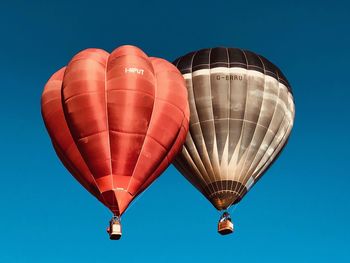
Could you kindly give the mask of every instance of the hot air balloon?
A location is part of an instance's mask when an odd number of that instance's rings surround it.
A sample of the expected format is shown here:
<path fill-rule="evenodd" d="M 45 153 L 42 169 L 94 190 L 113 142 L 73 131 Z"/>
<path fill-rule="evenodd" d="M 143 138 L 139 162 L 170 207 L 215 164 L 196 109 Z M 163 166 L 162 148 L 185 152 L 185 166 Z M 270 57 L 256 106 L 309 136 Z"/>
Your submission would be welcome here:
<path fill-rule="evenodd" d="M 175 66 L 161 58 L 150 58 L 139 48 L 132 46 L 121 46 L 110 54 L 100 49 L 86 49 L 74 56 L 67 66 L 54 73 L 47 83 L 43 92 L 41 104 L 43 118 L 54 148 L 60 160 L 81 185 L 112 211 L 113 215 L 108 231 L 111 239 L 119 239 L 121 235 L 120 218 L 132 200 L 144 190 L 166 169 L 182 146 L 188 130 L 189 111 L 185 84 L 182 76 Z"/>
<path fill-rule="evenodd" d="M 233 225 L 229 214 L 226 210 L 240 201 L 260 178 L 278 156 L 287 141 L 293 125 L 294 117 L 294 105 L 292 91 L 287 79 L 277 67 L 265 58 L 252 52 L 235 48 L 228 48 L 218 47 L 191 52 L 173 61 L 185 79 L 188 92 L 190 109 L 190 122 L 189 131 L 183 148 L 174 161 L 175 166 L 213 205 L 219 211 L 225 211 L 219 222 L 218 231 L 222 234 L 227 234 L 233 232 Z"/>

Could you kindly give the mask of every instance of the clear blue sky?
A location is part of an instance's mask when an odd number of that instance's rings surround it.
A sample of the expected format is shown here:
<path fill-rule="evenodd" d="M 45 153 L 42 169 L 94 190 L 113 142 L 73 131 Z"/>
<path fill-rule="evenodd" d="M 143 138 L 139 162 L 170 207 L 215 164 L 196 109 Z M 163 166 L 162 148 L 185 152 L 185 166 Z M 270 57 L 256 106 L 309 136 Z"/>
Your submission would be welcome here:
<path fill-rule="evenodd" d="M 349 124 L 349 103 L 350 19 L 349 14 L 350 4 L 345 1 L 290 1 L 290 5 L 282 1 L 214 1 L 210 4 L 204 1 L 124 1 L 4 1 L 0 7 L 1 57 L 0 69 L 1 83 L 1 129 L 0 174 L 1 180 L 0 203 L 0 262 L 33 262 L 38 263 L 75 262 L 246 262 L 350 262 L 350 223 Z M 110 51 L 123 44 L 137 45 L 150 55 L 162 57 L 171 61 L 182 54 L 201 48 L 217 46 L 229 46 L 245 48 L 264 55 L 280 67 L 288 78 L 294 90 L 296 105 L 296 122 L 290 141 L 280 158 L 265 176 L 251 191 L 234 211 L 233 216 L 236 226 L 236 233 L 222 238 L 215 232 L 219 214 L 173 167 L 169 168 L 131 208 L 123 217 L 124 237 L 118 242 L 110 241 L 105 231 L 110 212 L 80 187 L 59 162 L 52 148 L 40 115 L 40 97 L 44 84 L 53 72 L 66 64 L 73 55 L 84 48 L 97 47 Z"/>

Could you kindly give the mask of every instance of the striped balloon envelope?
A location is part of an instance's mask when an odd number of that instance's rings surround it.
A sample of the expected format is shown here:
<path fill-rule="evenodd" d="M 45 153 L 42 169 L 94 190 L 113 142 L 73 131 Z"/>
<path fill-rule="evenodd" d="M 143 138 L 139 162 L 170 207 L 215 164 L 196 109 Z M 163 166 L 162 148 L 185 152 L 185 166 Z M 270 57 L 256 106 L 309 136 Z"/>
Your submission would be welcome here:
<path fill-rule="evenodd" d="M 265 58 L 252 52 L 235 48 L 220 48 L 204 49 L 186 54 L 173 62 L 181 72 L 185 79 L 188 92 L 190 109 L 190 121 L 189 132 L 182 151 L 173 163 L 177 169 L 219 210 L 224 210 L 239 202 L 249 190 L 261 177 L 276 158 L 286 143 L 293 125 L 294 115 L 294 105 L 292 91 L 286 78 L 278 68 Z"/>
<path fill-rule="evenodd" d="M 122 46 L 110 53 L 100 49 L 86 49 L 74 56 L 67 66 L 55 73 L 48 81 L 42 95 L 42 115 L 53 145 L 59 158 L 72 175 L 93 195 L 113 212 L 115 217 L 119 217 L 125 212 L 131 201 L 144 190 L 166 169 L 182 146 L 188 130 L 189 111 L 185 84 L 182 76 L 175 66 L 161 58 L 150 58 L 139 48 L 132 46 Z M 111 234 L 111 238 L 120 237 Z M 118 223 L 114 220 L 112 226 Z"/>

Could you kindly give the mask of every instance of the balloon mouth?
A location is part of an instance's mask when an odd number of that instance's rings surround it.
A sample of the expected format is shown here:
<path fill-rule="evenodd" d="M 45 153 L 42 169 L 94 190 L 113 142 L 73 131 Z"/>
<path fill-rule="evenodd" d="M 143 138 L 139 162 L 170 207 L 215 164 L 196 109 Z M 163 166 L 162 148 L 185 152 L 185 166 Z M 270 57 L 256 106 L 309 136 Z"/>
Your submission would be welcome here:
<path fill-rule="evenodd" d="M 230 206 L 239 202 L 247 192 L 247 188 L 241 182 L 232 180 L 220 180 L 222 181 L 217 181 L 209 183 L 204 189 L 205 195 L 207 198 L 213 205 L 217 210 L 224 210 L 229 208 Z"/>
<path fill-rule="evenodd" d="M 227 209 L 234 204 L 238 203 L 240 201 L 242 197 L 236 192 L 235 192 L 228 190 L 222 190 L 224 191 L 217 192 L 213 194 L 209 198 L 210 201 L 217 210 L 222 211 L 220 210 L 225 210 Z"/>

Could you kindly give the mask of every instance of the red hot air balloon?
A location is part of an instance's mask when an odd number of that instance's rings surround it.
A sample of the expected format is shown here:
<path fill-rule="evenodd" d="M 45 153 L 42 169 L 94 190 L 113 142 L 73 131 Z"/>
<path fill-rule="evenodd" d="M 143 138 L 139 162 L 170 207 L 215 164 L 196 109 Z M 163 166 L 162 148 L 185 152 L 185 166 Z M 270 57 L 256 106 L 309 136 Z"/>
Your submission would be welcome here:
<path fill-rule="evenodd" d="M 111 239 L 119 239 L 121 235 L 119 218 L 125 211 L 132 200 L 145 189 L 166 169 L 183 145 L 188 130 L 189 112 L 186 87 L 182 76 L 175 66 L 162 59 L 149 57 L 139 48 L 132 46 L 121 46 L 110 54 L 100 49 L 86 49 L 75 55 L 66 67 L 59 70 L 48 80 L 42 95 L 42 115 L 56 153 L 69 172 L 93 195 L 113 212 L 114 216 L 110 223 L 109 232 Z"/>

